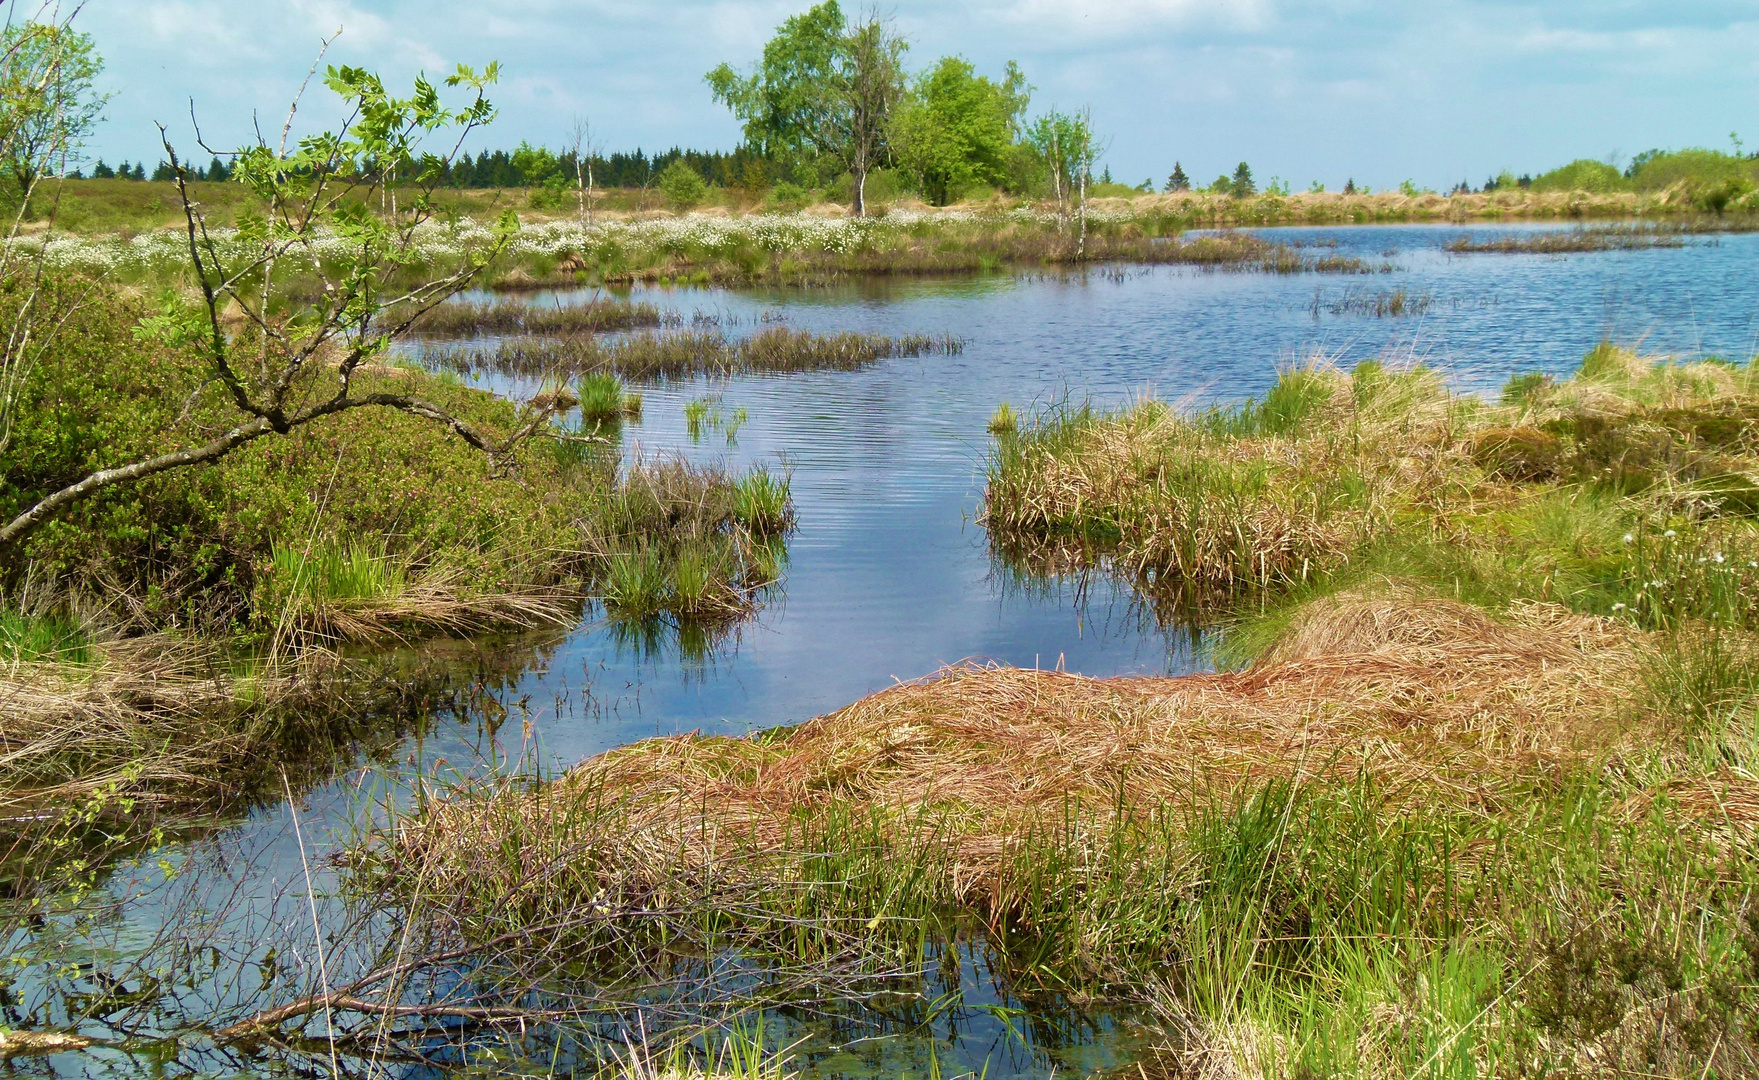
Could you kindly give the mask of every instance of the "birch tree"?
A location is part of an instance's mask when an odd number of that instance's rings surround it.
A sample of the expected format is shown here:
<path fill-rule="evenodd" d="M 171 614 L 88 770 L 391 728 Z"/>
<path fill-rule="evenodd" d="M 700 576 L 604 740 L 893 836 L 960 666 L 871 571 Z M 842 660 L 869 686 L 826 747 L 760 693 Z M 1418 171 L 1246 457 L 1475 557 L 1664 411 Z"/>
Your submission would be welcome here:
<path fill-rule="evenodd" d="M 52 17 L 57 9 L 47 6 L 36 13 L 41 20 L 8 24 L 0 35 L 0 169 L 5 175 L 8 197 L 14 200 L 0 251 L 0 280 L 39 279 L 42 272 L 41 249 L 18 243 L 40 185 L 49 177 L 58 176 L 98 121 L 104 99 L 92 93 L 91 82 L 103 65 L 89 37 L 72 29 L 72 15 L 58 21 Z M 13 435 L 15 413 L 38 351 L 46 344 L 34 315 L 37 289 L 34 281 L 24 286 L 22 298 L 0 341 L 0 459 L 5 456 Z"/>
<path fill-rule="evenodd" d="M 876 13 L 869 13 L 862 23 L 852 27 L 843 35 L 844 53 L 835 91 L 841 106 L 830 114 L 834 120 L 827 142 L 854 179 L 853 211 L 858 217 L 866 214 L 865 187 L 869 173 L 885 161 L 892 114 L 904 91 L 903 55 L 908 44 L 894 33 Z"/>
<path fill-rule="evenodd" d="M 1087 192 L 1099 154 L 1092 126 L 1090 110 L 1085 109 L 1073 114 L 1066 114 L 1054 109 L 1037 119 L 1027 132 L 1027 140 L 1044 165 L 1051 183 L 1060 221 L 1067 222 L 1073 215 L 1078 221 L 1077 255 L 1084 258 L 1085 250 Z"/>

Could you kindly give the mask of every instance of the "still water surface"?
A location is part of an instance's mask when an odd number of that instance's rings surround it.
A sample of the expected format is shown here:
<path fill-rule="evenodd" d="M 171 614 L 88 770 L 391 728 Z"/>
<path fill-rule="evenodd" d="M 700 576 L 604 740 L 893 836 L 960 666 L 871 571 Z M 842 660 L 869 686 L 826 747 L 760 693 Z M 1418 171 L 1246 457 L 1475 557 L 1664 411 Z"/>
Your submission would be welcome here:
<path fill-rule="evenodd" d="M 752 623 L 705 653 L 662 637 L 639 644 L 593 616 L 551 645 L 498 695 L 529 721 L 539 758 L 556 768 L 633 739 L 692 730 L 730 734 L 799 721 L 962 659 L 1057 667 L 1096 676 L 1179 673 L 1203 667 L 1202 648 L 1188 629 L 1159 625 L 1126 589 L 1106 580 L 1023 583 L 996 566 L 977 518 L 991 413 L 1002 400 L 1028 411 L 1070 401 L 1115 406 L 1145 393 L 1199 404 L 1260 394 L 1282 366 L 1320 353 L 1346 365 L 1365 358 L 1415 359 L 1442 369 L 1461 388 L 1491 390 L 1519 371 L 1565 373 L 1602 337 L 1687 357 L 1759 353 L 1759 235 L 1724 237 L 1677 249 L 1556 256 L 1448 255 L 1440 247 L 1458 227 L 1267 230 L 1277 238 L 1392 264 L 1392 272 L 1350 277 L 1124 268 L 1067 276 L 866 282 L 833 289 L 755 291 L 643 288 L 635 296 L 684 315 L 713 314 L 738 333 L 778 318 L 799 330 L 955 334 L 966 343 L 960 355 L 886 361 L 865 370 L 646 385 L 642 418 L 624 427 L 625 450 L 788 469 L 799 517 L 783 589 Z M 318 866 L 346 838 L 366 786 L 397 766 L 366 765 L 302 800 L 297 838 L 286 806 L 262 810 L 218 838 L 162 854 L 201 871 L 166 889 L 153 868 L 116 878 L 115 941 L 141 948 L 167 916 L 171 895 L 227 905 L 209 920 L 215 946 L 242 957 L 275 926 L 297 939 L 306 862 Z M 1014 1037 L 1004 1016 L 980 1007 L 1006 999 L 980 989 L 960 1009 L 929 1026 L 948 1075 L 990 1064 L 989 1076 L 1062 1074 L 1118 1062 L 1127 1049 L 1126 1025 L 1103 1016 L 1051 1022 Z M 426 735 L 423 756 L 478 768 L 488 739 L 517 754 L 524 725 L 490 735 L 476 717 L 461 717 Z M 877 1040 L 871 1053 L 804 1048 L 826 1073 L 855 1073 L 922 1065 L 923 1040 Z M 747 417 L 733 440 L 714 430 L 690 437 L 683 405 L 709 395 Z M 1392 319 L 1352 314 L 1349 301 L 1399 289 L 1428 303 L 1422 314 Z M 52 1058 L 60 1073 L 104 1072 L 125 1063 L 114 1053 Z M 206 1004 L 249 997 L 218 982 L 200 993 Z M 188 1066 L 225 1068 L 197 1051 Z M 967 965 L 967 991 L 983 973 Z"/>

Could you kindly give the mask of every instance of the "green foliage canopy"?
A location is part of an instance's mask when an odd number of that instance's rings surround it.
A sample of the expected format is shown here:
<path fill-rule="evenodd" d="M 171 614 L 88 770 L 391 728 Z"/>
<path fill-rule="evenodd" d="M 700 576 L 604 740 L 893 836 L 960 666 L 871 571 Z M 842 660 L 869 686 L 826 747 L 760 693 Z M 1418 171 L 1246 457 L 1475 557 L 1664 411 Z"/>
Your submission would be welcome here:
<path fill-rule="evenodd" d="M 1019 135 L 1021 117 L 1029 101 L 1031 89 L 1016 63 L 1010 61 L 1000 83 L 976 74 L 973 64 L 959 57 L 946 57 L 920 76 L 896 112 L 892 128 L 893 148 L 901 166 L 916 179 L 925 195 L 934 203 L 945 205 L 974 184 L 1004 184 L 1008 177 L 1009 153 Z"/>
<path fill-rule="evenodd" d="M 1624 178 L 1618 169 L 1606 163 L 1589 159 L 1580 159 L 1538 176 L 1533 182 L 1533 191 L 1584 191 L 1600 194 L 1624 190 L 1627 186 Z"/>
<path fill-rule="evenodd" d="M 1255 194 L 1257 189 L 1248 163 L 1243 161 L 1238 164 L 1230 182 L 1231 193 L 1236 197 L 1243 198 L 1249 197 Z"/>
<path fill-rule="evenodd" d="M 674 161 L 660 177 L 659 187 L 672 207 L 679 211 L 687 210 L 699 204 L 707 195 L 707 185 L 698 172 L 681 159 Z"/>
<path fill-rule="evenodd" d="M 766 47 L 756 71 L 743 77 L 725 63 L 706 75 L 716 100 L 726 103 L 743 122 L 747 144 L 772 163 L 808 164 L 827 158 L 853 175 L 855 212 L 864 211 L 865 178 L 885 161 L 892 112 L 903 90 L 902 54 L 908 46 L 876 15 L 849 27 L 836 0 L 830 0 L 786 20 Z"/>
<path fill-rule="evenodd" d="M 1026 131 L 1026 140 L 1050 179 L 1053 195 L 1060 207 L 1065 206 L 1075 192 L 1091 180 L 1091 173 L 1098 156 L 1089 115 L 1085 112 L 1069 115 L 1053 109 L 1036 120 Z"/>
<path fill-rule="evenodd" d="M 770 160 L 809 157 L 818 153 L 838 106 L 834 89 L 844 48 L 844 16 L 836 0 L 829 0 L 786 20 L 766 45 L 756 72 L 742 77 L 725 62 L 705 76 L 716 100 L 726 104 L 743 123 L 746 142 Z"/>
<path fill-rule="evenodd" d="M 507 442 L 494 441 L 435 402 L 371 385 L 371 364 L 426 311 L 464 288 L 502 248 L 518 220 L 506 217 L 490 245 L 467 253 L 452 274 L 430 274 L 416 232 L 433 215 L 432 190 L 443 175 L 445 160 L 421 149 L 426 138 L 450 127 L 457 142 L 494 115 L 484 93 L 499 73 L 492 64 L 482 74 L 461 65 L 445 83 L 473 91 L 473 99 L 457 110 L 445 106 L 434 83 L 419 77 L 409 98 L 393 96 L 378 76 L 357 67 L 328 68 L 324 82 L 344 99 L 349 119 L 340 129 L 305 136 L 291 150 L 260 140 L 236 153 L 233 174 L 263 208 L 239 213 L 235 237 L 223 244 L 208 226 L 169 141 L 165 145 L 185 209 L 191 273 L 201 296 L 193 305 L 170 293 L 158 313 L 141 321 L 137 335 L 174 349 L 197 349 L 205 360 L 207 382 L 232 414 L 208 429 L 210 440 L 71 477 L 0 525 L 0 545 L 12 545 L 44 523 L 110 488 L 140 483 L 160 474 L 212 464 L 261 438 L 287 435 L 311 423 L 362 408 L 390 409 L 447 427 L 492 459 L 503 457 L 550 419 L 542 407 Z M 313 298 L 284 318 L 286 277 L 277 267 L 306 266 L 317 280 Z M 319 368 L 335 376 L 318 393 L 309 376 Z M 7 354 L 7 383 L 25 368 Z M 395 202 L 384 198 L 394 181 L 401 181 Z M 233 311 L 243 318 L 243 329 L 227 325 Z M 380 318 L 389 309 L 401 317 Z"/>
<path fill-rule="evenodd" d="M 1682 181 L 1703 185 L 1711 185 L 1729 181 L 1750 183 L 1759 178 L 1759 163 L 1750 158 L 1702 148 L 1690 148 L 1668 152 L 1648 152 L 1634 159 L 1630 180 L 1637 191 L 1659 191 Z"/>
<path fill-rule="evenodd" d="M 28 564 L 60 581 L 109 583 L 133 597 L 132 617 L 144 630 L 174 624 L 217 630 L 280 606 L 262 601 L 272 582 L 272 553 L 278 542 L 324 545 L 369 536 L 399 562 L 446 566 L 460 583 L 489 589 L 533 572 L 528 555 L 564 546 L 581 497 L 560 484 L 550 455 L 534 452 L 521 458 L 522 484 L 493 480 L 481 454 L 438 424 L 397 410 L 352 410 L 297 428 L 283 438 L 258 440 L 204 468 L 169 471 L 97 492 L 47 521 L 24 540 L 8 573 Z M 206 441 L 210 430 L 235 422 L 235 411 L 197 344 L 173 344 L 132 330 L 154 313 L 139 301 L 89 280 L 50 276 L 32 296 L 29 283 L 15 277 L 0 288 L 0 316 L 12 317 L 28 302 L 56 328 L 26 381 L 12 450 L 0 458 L 0 521 L 76 477 Z M 509 430 L 520 421 L 514 404 L 409 368 L 380 368 L 365 376 L 372 390 L 419 395 L 480 430 Z M 296 393 L 333 393 L 337 373 L 313 367 L 297 376 Z"/>
<path fill-rule="evenodd" d="M 95 129 L 106 98 L 93 92 L 93 82 L 104 66 L 91 37 L 65 25 L 25 22 L 6 26 L 0 33 L 0 168 L 8 182 L 8 194 L 17 200 L 25 197 L 39 176 L 65 166 Z"/>

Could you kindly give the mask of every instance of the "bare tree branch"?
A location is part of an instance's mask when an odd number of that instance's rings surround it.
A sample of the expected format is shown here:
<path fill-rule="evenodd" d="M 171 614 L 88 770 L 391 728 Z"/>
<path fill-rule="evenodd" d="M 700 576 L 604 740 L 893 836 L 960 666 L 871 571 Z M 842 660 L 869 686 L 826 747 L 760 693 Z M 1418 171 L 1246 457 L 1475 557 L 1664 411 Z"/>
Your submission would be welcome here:
<path fill-rule="evenodd" d="M 354 394 L 356 372 L 430 310 L 464 290 L 506 244 L 501 234 L 485 254 L 471 251 L 453 272 L 403 289 L 387 302 L 383 283 L 410 266 L 420 227 L 430 219 L 432 190 L 440 171 L 416 152 L 423 137 L 446 126 L 458 129 L 453 154 L 466 135 L 494 115 L 483 93 L 498 70 L 492 65 L 481 75 L 463 66 L 446 82 L 474 89 L 475 102 L 456 112 L 442 106 L 432 85 L 418 79 L 415 97 L 392 98 L 376 76 L 353 68 L 330 68 L 325 78 L 352 106 L 339 130 L 289 144 L 297 97 L 274 149 L 263 139 L 236 154 L 234 168 L 269 204 L 248 236 L 257 247 L 239 257 L 221 246 L 192 190 L 188 173 L 161 124 L 161 140 L 183 205 L 188 257 L 201 296 L 198 340 L 208 365 L 242 419 L 212 441 L 99 470 L 42 497 L 0 529 L 0 546 L 12 544 L 53 515 L 102 490 L 176 469 L 209 464 L 269 434 L 284 435 L 322 418 L 365 407 L 390 408 L 437 423 L 488 456 L 492 474 L 503 473 L 521 444 L 548 430 L 563 398 L 556 395 L 523 411 L 517 428 L 505 438 L 495 438 L 421 397 L 386 393 Z M 286 322 L 272 316 L 278 262 L 303 250 L 323 284 L 323 295 L 307 318 Z M 338 387 L 327 399 L 295 407 L 294 390 L 314 386 L 305 374 L 335 347 Z M 256 372 L 241 371 L 233 353 L 245 343 L 225 324 L 232 304 L 255 330 Z M 358 209 L 413 170 L 416 195 L 402 210 L 392 201 L 375 217 Z M 17 349 L 10 347 L 0 357 L 0 410 L 8 410 L 22 378 Z M 340 234 L 354 247 L 332 280 L 319 248 Z M 28 319 L 11 328 L 12 346 L 28 342 Z M 260 299 L 244 295 L 261 278 Z M 397 317 L 380 326 L 380 314 L 390 308 Z M 171 331 L 183 325 L 173 306 Z"/>

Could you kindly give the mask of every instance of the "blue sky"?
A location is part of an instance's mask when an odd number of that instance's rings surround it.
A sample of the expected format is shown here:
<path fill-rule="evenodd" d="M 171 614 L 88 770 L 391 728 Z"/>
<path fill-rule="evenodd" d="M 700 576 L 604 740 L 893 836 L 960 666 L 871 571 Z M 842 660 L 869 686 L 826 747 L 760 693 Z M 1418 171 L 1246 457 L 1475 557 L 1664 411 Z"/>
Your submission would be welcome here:
<path fill-rule="evenodd" d="M 959 53 L 991 73 L 1016 58 L 1036 88 L 1032 108 L 1089 106 L 1108 147 L 1106 162 L 1118 180 L 1164 179 L 1176 159 L 1200 183 L 1246 159 L 1261 180 L 1280 175 L 1299 189 L 1317 179 L 1335 189 L 1349 178 L 1384 189 L 1408 178 L 1437 189 L 1506 169 L 1536 172 L 1578 157 L 1629 156 L 1648 147 L 1729 146 L 1732 131 L 1759 147 L 1759 3 L 1724 0 L 1570 0 L 1528 4 L 1485 0 L 973 0 L 965 3 L 894 0 L 884 5 L 910 41 L 913 68 Z M 597 140 L 610 149 L 735 146 L 739 127 L 710 97 L 701 75 L 722 60 L 748 65 L 776 25 L 808 0 L 686 0 L 647 4 L 625 0 L 89 0 L 78 18 L 107 60 L 106 88 L 116 94 L 93 148 L 111 161 L 160 158 L 153 121 L 165 121 L 179 145 L 190 145 L 190 100 L 211 145 L 234 145 L 247 138 L 254 111 L 276 129 L 323 36 L 342 28 L 329 60 L 370 66 L 393 80 L 499 59 L 505 78 L 494 96 L 502 115 L 483 143 L 511 146 L 523 139 L 562 146 L 576 115 L 589 118 Z M 318 89 L 301 112 L 306 123 L 329 118 L 328 92 Z"/>

